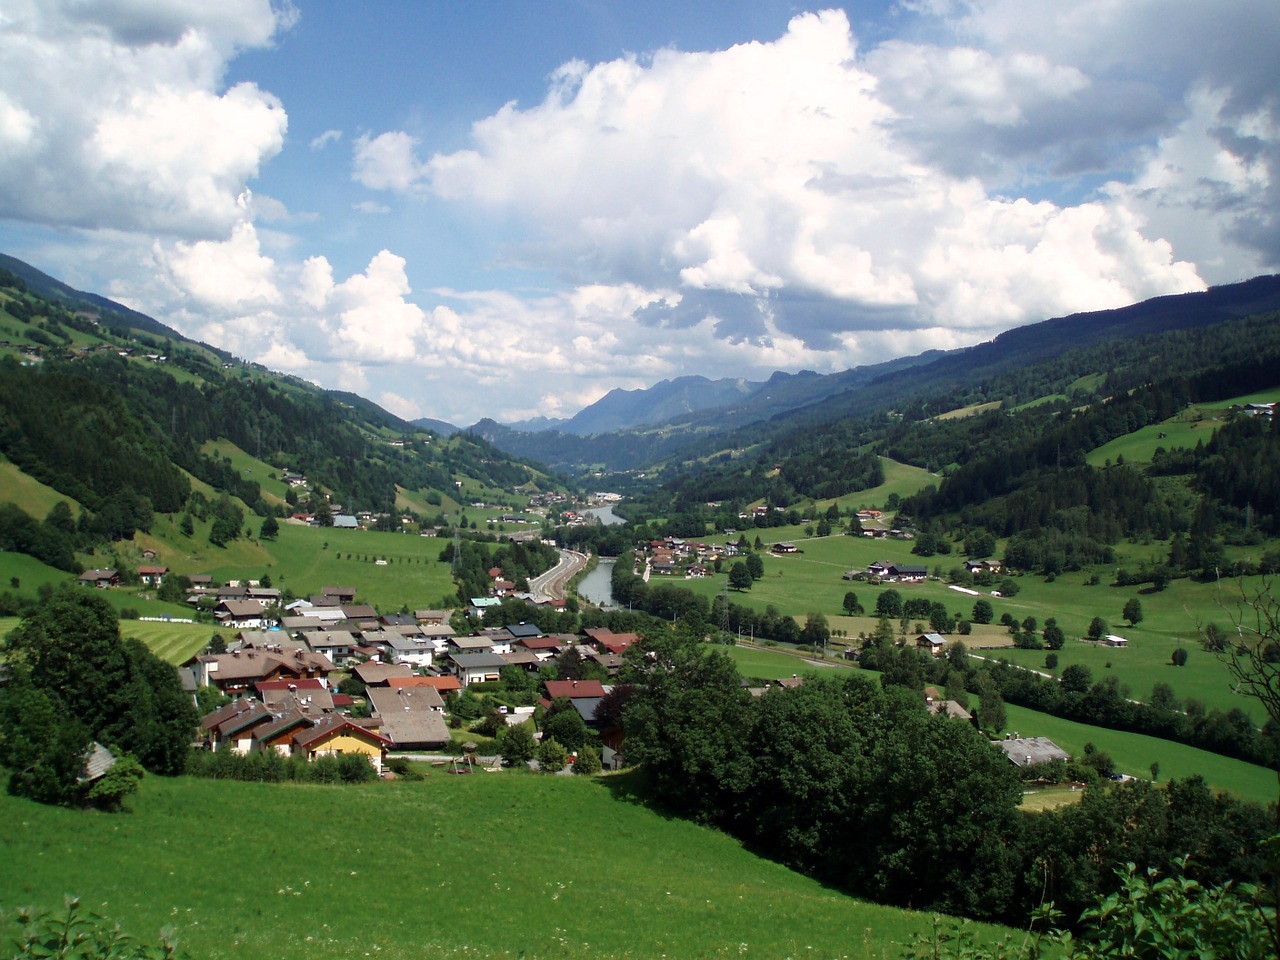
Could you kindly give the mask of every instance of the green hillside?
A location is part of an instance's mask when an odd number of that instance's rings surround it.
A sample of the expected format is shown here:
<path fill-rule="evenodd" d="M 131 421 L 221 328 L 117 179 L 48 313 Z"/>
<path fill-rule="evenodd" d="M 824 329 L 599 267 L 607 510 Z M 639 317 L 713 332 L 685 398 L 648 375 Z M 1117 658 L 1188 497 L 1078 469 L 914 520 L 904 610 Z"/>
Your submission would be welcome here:
<path fill-rule="evenodd" d="M 146 939 L 169 925 L 197 960 L 319 960 L 367 954 L 383 958 L 524 956 L 529 958 L 892 957 L 930 922 L 926 915 L 857 902 L 750 853 L 726 835 L 662 816 L 628 799 L 627 778 L 588 779 L 501 774 L 452 777 L 435 771 L 424 782 L 327 787 L 148 778 L 125 816 L 88 815 L 0 796 L 0 841 L 11 869 L 0 871 L 0 904 L 60 906 L 69 891 Z"/>

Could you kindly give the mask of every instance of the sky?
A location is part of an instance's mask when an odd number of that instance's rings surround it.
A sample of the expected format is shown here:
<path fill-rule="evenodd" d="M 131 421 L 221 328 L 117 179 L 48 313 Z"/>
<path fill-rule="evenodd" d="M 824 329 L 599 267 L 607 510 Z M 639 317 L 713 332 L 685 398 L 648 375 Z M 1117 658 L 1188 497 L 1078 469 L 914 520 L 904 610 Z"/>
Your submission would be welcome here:
<path fill-rule="evenodd" d="M 765 380 L 774 370 L 832 372 L 912 354 L 979 343 L 1018 325 L 1280 271 L 1280 3 L 1261 0 L 900 0 L 808 7 L 776 2 L 374 2 L 339 0 L 0 0 L 0 249 L 82 289 L 104 294 L 249 361 L 369 398 L 401 417 L 455 422 L 570 416 L 616 387 L 634 389 L 686 374 Z"/>

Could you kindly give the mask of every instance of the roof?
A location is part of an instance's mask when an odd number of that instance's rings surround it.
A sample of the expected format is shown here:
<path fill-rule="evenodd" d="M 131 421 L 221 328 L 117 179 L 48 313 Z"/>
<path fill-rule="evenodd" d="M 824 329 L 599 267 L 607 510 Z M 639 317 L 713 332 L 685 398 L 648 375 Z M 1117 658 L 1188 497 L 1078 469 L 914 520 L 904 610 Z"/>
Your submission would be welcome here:
<path fill-rule="evenodd" d="M 376 742 L 384 748 L 394 747 L 394 743 L 385 737 L 366 728 L 358 725 L 344 718 L 331 717 L 300 733 L 293 738 L 297 746 L 306 748 L 320 741 L 344 731 Z"/>
<path fill-rule="evenodd" d="M 404 710 L 422 710 L 443 711 L 444 703 L 440 694 L 433 686 L 411 686 L 375 688 L 368 690 L 368 698 L 375 713 L 384 714 L 389 711 Z"/>
<path fill-rule="evenodd" d="M 1046 737 L 1030 737 L 1028 738 L 1011 738 L 999 741 L 993 741 L 994 745 L 1003 751 L 1014 764 L 1020 767 L 1057 760 L 1070 760 L 1070 755 Z"/>
<path fill-rule="evenodd" d="M 323 681 L 319 678 L 301 678 L 292 680 L 285 679 L 260 681 L 255 684 L 255 688 L 259 695 L 268 692 L 282 690 L 322 690 L 327 689 Z"/>
<path fill-rule="evenodd" d="M 413 668 L 406 664 L 386 664 L 374 662 L 366 662 L 358 665 L 352 671 L 357 678 L 362 682 L 369 685 L 380 684 L 386 684 L 391 677 L 409 677 L 413 675 Z"/>
<path fill-rule="evenodd" d="M 242 651 L 225 654 L 200 656 L 200 661 L 217 664 L 216 670 L 209 670 L 209 678 L 219 684 L 236 681 L 248 681 L 261 678 L 266 678 L 279 671 L 300 675 L 306 672 L 329 673 L 335 669 L 333 663 L 325 656 L 297 648 L 292 651 L 273 652 L 255 648 L 247 648 Z"/>
<path fill-rule="evenodd" d="M 463 669 L 485 669 L 489 668 L 500 669 L 506 665 L 506 661 L 500 656 L 496 654 L 484 652 L 485 653 L 456 654 L 450 655 L 450 659 L 459 667 Z"/>
<path fill-rule="evenodd" d="M 438 692 L 429 687 L 425 688 L 380 689 L 371 690 L 369 697 L 373 716 L 379 720 L 384 735 L 400 747 L 429 746 L 447 743 L 451 738 L 443 712 L 443 703 Z"/>
<path fill-rule="evenodd" d="M 923 643 L 932 646 L 945 646 L 947 641 L 942 635 L 935 633 L 925 633 L 917 637 L 916 641 L 918 645 Z"/>
<path fill-rule="evenodd" d="M 458 690 L 463 686 L 455 676 L 431 676 L 425 677 L 388 678 L 387 686 L 394 688 L 402 686 L 413 686 L 432 687 L 442 694 Z"/>
<path fill-rule="evenodd" d="M 223 715 L 226 707 L 202 718 L 201 725 L 206 730 L 216 730 L 221 737 L 229 737 L 257 724 L 270 721 L 273 716 L 264 704 L 255 700 L 241 699 L 228 706 L 235 709 Z"/>
<path fill-rule="evenodd" d="M 492 651 L 493 641 L 491 637 L 470 636 L 466 637 L 450 637 L 448 641 L 449 645 L 461 651 L 473 653 L 488 652 Z"/>
<path fill-rule="evenodd" d="M 266 606 L 262 601 L 255 599 L 246 599 L 242 600 L 223 600 L 218 605 L 218 609 L 223 610 L 232 617 L 252 617 L 259 616 L 265 611 Z"/>
<path fill-rule="evenodd" d="M 545 683 L 548 698 L 553 700 L 559 697 L 566 697 L 570 699 L 580 698 L 599 698 L 604 696 L 606 692 L 601 682 L 597 680 L 549 680 Z"/>
<path fill-rule="evenodd" d="M 117 759 L 110 750 L 94 740 L 88 753 L 83 772 L 77 779 L 79 783 L 87 783 L 97 780 L 107 773 L 116 764 Z"/>
<path fill-rule="evenodd" d="M 518 649 L 510 653 L 499 654 L 507 664 L 530 666 L 540 665 L 543 663 L 533 651 L 526 649 Z"/>
<path fill-rule="evenodd" d="M 602 698 L 589 697 L 581 697 L 571 700 L 572 705 L 587 725 L 594 723 L 596 710 Z"/>
<path fill-rule="evenodd" d="M 517 640 L 517 644 L 531 650 L 560 650 L 565 645 L 563 641 L 554 637 L 539 636 L 537 637 L 524 637 Z"/>
<path fill-rule="evenodd" d="M 953 700 L 939 700 L 935 699 L 925 704 L 929 714 L 943 714 L 951 718 L 968 721 L 972 720 L 972 714 L 958 702 Z"/>
<path fill-rule="evenodd" d="M 519 623 L 517 624 L 509 624 L 505 628 L 513 639 L 519 639 L 541 637 L 542 631 L 536 624 Z"/>

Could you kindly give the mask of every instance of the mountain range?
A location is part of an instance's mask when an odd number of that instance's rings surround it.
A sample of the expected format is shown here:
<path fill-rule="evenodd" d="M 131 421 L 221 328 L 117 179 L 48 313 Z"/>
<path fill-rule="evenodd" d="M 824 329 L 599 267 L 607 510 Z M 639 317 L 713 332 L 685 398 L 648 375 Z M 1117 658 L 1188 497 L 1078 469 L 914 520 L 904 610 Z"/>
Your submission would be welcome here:
<path fill-rule="evenodd" d="M 503 424 L 486 418 L 468 429 L 510 453 L 538 460 L 561 470 L 637 469 L 660 462 L 713 452 L 720 447 L 743 447 L 789 430 L 911 403 L 924 396 L 962 393 L 995 376 L 1016 376 L 1017 370 L 1080 349 L 1176 330 L 1208 326 L 1227 319 L 1280 309 L 1280 276 L 1262 276 L 1244 282 L 1212 288 L 1204 292 L 1161 297 L 1116 309 L 1075 314 L 1016 328 L 982 344 L 947 352 L 935 351 L 826 375 L 805 371 L 796 374 L 776 373 L 765 382 L 687 377 L 664 381 L 644 390 L 614 390 L 570 419 Z M 995 399 L 982 393 L 974 401 Z"/>

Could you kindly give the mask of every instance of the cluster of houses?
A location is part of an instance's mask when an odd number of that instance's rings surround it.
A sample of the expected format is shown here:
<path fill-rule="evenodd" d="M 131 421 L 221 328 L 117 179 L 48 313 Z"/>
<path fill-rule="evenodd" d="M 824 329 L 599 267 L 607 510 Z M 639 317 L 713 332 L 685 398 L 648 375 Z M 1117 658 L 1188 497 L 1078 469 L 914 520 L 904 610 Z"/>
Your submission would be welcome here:
<path fill-rule="evenodd" d="M 733 543 L 719 545 L 703 543 L 670 536 L 663 539 L 654 539 L 645 546 L 644 555 L 650 575 L 663 576 L 683 576 L 687 579 L 707 577 L 714 571 L 716 561 L 737 557 L 740 553 L 739 547 Z"/>
<path fill-rule="evenodd" d="M 233 701 L 201 719 L 206 747 L 240 752 L 271 751 L 311 759 L 328 754 L 361 753 L 380 771 L 389 750 L 432 750 L 450 743 L 445 697 L 471 684 L 498 679 L 503 668 L 513 665 L 532 673 L 572 646 L 613 674 L 621 664 L 621 655 L 638 638 L 601 628 L 587 629 L 583 635 L 546 636 L 530 624 L 515 624 L 468 637 L 456 637 L 443 621 L 444 611 L 420 611 L 416 617 L 380 616 L 357 639 L 350 629 L 327 630 L 310 623 L 287 623 L 281 631 L 243 631 L 225 653 L 202 653 L 191 658 L 180 668 L 188 688 L 211 684 Z M 545 704 L 564 696 L 591 726 L 597 705 L 611 687 L 599 681 L 545 681 Z M 366 690 L 369 717 L 351 717 L 352 698 L 334 690 L 329 681 L 343 657 L 329 633 L 339 633 L 358 653 L 343 664 Z M 410 618 L 423 628 L 435 626 L 427 658 L 402 656 L 394 646 L 380 646 L 384 633 L 414 637 Z M 605 740 L 607 765 L 620 765 L 620 735 Z M 509 711 L 508 723 L 522 722 L 532 713 L 532 707 Z"/>

